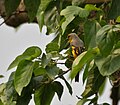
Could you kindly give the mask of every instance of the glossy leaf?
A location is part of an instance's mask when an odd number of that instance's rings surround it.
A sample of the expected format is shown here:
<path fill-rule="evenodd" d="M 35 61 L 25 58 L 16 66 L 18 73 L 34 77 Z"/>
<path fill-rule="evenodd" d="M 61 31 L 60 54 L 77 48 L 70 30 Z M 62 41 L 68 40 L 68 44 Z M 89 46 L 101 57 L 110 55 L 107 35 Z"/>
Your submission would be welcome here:
<path fill-rule="evenodd" d="M 11 104 L 14 103 L 13 100 L 14 102 L 13 98 L 17 97 L 17 94 L 14 87 L 14 81 L 12 80 L 13 81 L 8 81 L 6 85 L 5 93 L 7 101 L 7 104 Z M 14 95 L 13 96 L 13 94 L 14 94 Z"/>
<path fill-rule="evenodd" d="M 59 67 L 58 67 L 55 65 L 50 65 L 52 66 L 47 66 L 46 68 L 46 72 L 48 76 L 52 79 L 54 79 L 57 74 L 58 76 L 59 72 Z"/>
<path fill-rule="evenodd" d="M 42 30 L 43 25 L 45 25 L 45 11 L 47 7 L 52 0 L 41 0 L 41 1 L 37 14 L 37 19 L 40 29 L 41 32 Z"/>
<path fill-rule="evenodd" d="M 44 24 L 44 11 L 41 11 L 37 13 L 37 19 L 39 26 L 41 32 L 42 32 L 42 28 Z"/>
<path fill-rule="evenodd" d="M 119 13 L 120 9 L 120 5 L 119 7 L 120 3 L 120 1 L 118 0 L 114 0 L 112 3 L 108 16 L 108 18 L 112 20 L 112 19 L 116 19 L 119 15 L 120 17 L 120 11 Z"/>
<path fill-rule="evenodd" d="M 40 48 L 36 46 L 32 46 L 34 47 L 30 47 L 25 50 L 24 53 L 16 57 L 14 61 L 12 62 L 8 68 L 8 70 L 13 68 L 19 64 L 19 62 L 25 59 L 26 60 L 32 60 L 40 56 L 42 52 Z"/>
<path fill-rule="evenodd" d="M 95 97 L 91 99 L 90 103 L 87 105 L 96 104 L 98 100 L 98 96 L 95 96 Z"/>
<path fill-rule="evenodd" d="M 26 7 L 27 13 L 28 11 L 28 16 L 30 20 L 31 23 L 35 18 L 37 14 L 37 13 L 41 0 L 24 0 L 24 3 Z"/>
<path fill-rule="evenodd" d="M 41 85 L 42 81 L 44 78 L 44 76 L 36 76 L 32 78 L 32 84 L 34 89 L 36 89 Z"/>
<path fill-rule="evenodd" d="M 98 68 L 94 66 L 89 72 L 89 73 L 86 86 L 84 92 L 82 94 L 83 97 L 88 97 L 92 96 L 92 95 L 97 93 L 99 90 L 99 89 L 104 82 L 105 81 L 105 77 L 102 76 L 99 72 Z"/>
<path fill-rule="evenodd" d="M 34 72 L 35 76 L 38 76 L 46 74 L 46 69 L 42 67 L 39 67 L 35 69 Z"/>
<path fill-rule="evenodd" d="M 57 51 L 52 51 L 46 55 L 52 58 L 50 59 L 59 60 L 63 60 L 65 57 Z"/>
<path fill-rule="evenodd" d="M 49 53 L 53 51 L 54 51 L 58 52 L 59 50 L 59 48 L 58 43 L 50 42 L 52 43 L 49 43 L 46 47 L 46 52 Z"/>
<path fill-rule="evenodd" d="M 15 73 L 15 77 L 14 82 L 15 88 L 18 94 L 21 95 L 21 93 L 24 87 L 26 87 L 29 83 L 31 79 L 33 71 L 34 65 L 34 63 L 30 61 L 24 60 L 20 62 Z"/>
<path fill-rule="evenodd" d="M 0 105 L 4 105 L 1 100 L 0 101 Z"/>
<path fill-rule="evenodd" d="M 47 55 L 46 56 L 43 52 L 41 63 L 41 65 L 44 69 L 46 67 L 51 60 L 51 56 Z"/>
<path fill-rule="evenodd" d="M 47 27 L 47 34 L 49 35 L 51 33 L 57 33 L 60 27 L 59 23 L 60 21 L 60 17 L 59 12 L 58 12 L 56 7 L 55 6 L 52 8 L 47 12 L 46 11 L 45 18 L 45 24 Z M 57 1 L 56 0 L 56 2 L 57 2 Z M 59 2 L 59 1 L 58 0 L 58 2 Z M 51 4 L 52 4 L 52 3 L 51 2 Z M 51 5 L 50 6 L 51 8 Z"/>
<path fill-rule="evenodd" d="M 95 21 L 92 21 L 89 20 L 85 22 L 84 27 L 85 37 L 84 35 L 85 47 L 88 49 L 96 47 L 96 34 L 101 27 L 99 23 L 97 21 L 93 20 Z"/>
<path fill-rule="evenodd" d="M 15 12 L 21 1 L 22 0 L 5 0 L 5 9 L 8 16 L 11 15 L 12 15 L 13 12 Z"/>
<path fill-rule="evenodd" d="M 100 36 L 100 35 L 105 34 L 109 31 L 108 30 L 112 29 L 113 25 L 106 25 L 102 27 L 97 33 L 97 37 L 101 37 Z M 100 38 L 98 38 L 98 39 L 99 39 Z"/>
<path fill-rule="evenodd" d="M 80 102 L 79 100 L 76 105 L 83 105 L 87 102 L 91 100 L 84 98 L 82 98 L 81 100 L 80 98 Z"/>
<path fill-rule="evenodd" d="M 112 27 L 113 26 L 107 26 L 105 27 L 111 28 L 110 30 L 108 30 L 103 31 L 104 30 L 104 27 L 98 31 L 96 38 L 97 44 L 99 48 L 101 53 L 105 56 L 109 55 L 111 53 L 111 49 L 112 50 L 115 43 L 115 34 L 113 30 L 112 31 Z M 103 32 L 101 32 L 102 30 Z"/>
<path fill-rule="evenodd" d="M 76 76 L 79 71 L 81 71 L 85 64 L 89 62 L 94 59 L 97 54 L 99 53 L 99 49 L 97 47 L 95 48 L 89 50 L 89 51 L 81 53 L 74 61 L 72 65 L 72 70 L 70 74 L 71 81 L 75 76 Z"/>
<path fill-rule="evenodd" d="M 120 23 L 120 16 L 118 16 L 116 20 L 117 23 Z"/>
<path fill-rule="evenodd" d="M 47 7 L 52 0 L 41 0 L 41 1 L 40 5 L 39 10 L 45 11 Z"/>
<path fill-rule="evenodd" d="M 100 11 L 101 9 L 96 7 L 96 5 L 88 4 L 86 4 L 85 7 L 86 10 L 91 11 Z"/>
<path fill-rule="evenodd" d="M 78 6 L 84 2 L 84 0 L 72 0 L 72 5 L 77 6 Z"/>
<path fill-rule="evenodd" d="M 42 85 L 39 89 L 35 91 L 34 97 L 35 105 L 50 105 L 51 102 L 55 93 L 55 91 L 53 89 L 52 84 L 46 84 Z"/>
<path fill-rule="evenodd" d="M 120 60 L 120 49 L 118 49 L 120 48 L 116 49 L 108 56 L 107 57 L 99 56 L 95 59 L 96 65 L 98 66 L 100 73 L 104 76 L 108 76 L 115 72 L 115 71 L 119 70 L 120 66 L 120 62 L 119 64 Z"/>
<path fill-rule="evenodd" d="M 85 66 L 83 76 L 83 83 L 84 85 L 85 81 L 88 77 L 89 72 L 94 65 L 94 60 L 92 60 L 92 61 L 87 63 Z"/>
<path fill-rule="evenodd" d="M 7 104 L 7 97 L 5 95 L 5 91 L 4 91 L 6 87 L 6 85 L 7 84 L 4 83 L 0 84 L 0 99 L 3 104 Z"/>
<path fill-rule="evenodd" d="M 83 83 L 84 85 L 86 78 L 87 80 L 88 75 L 89 63 L 85 65 L 85 70 L 84 68 L 83 76 L 82 81 L 83 79 Z"/>
<path fill-rule="evenodd" d="M 82 18 L 86 18 L 89 14 L 90 13 L 86 10 L 80 7 L 76 6 L 67 6 L 67 8 L 63 9 L 60 14 L 61 16 L 65 16 L 66 19 L 64 23 L 63 21 L 61 28 L 62 26 L 63 33 L 64 33 L 68 24 L 72 21 L 74 20 L 72 19 L 76 18 L 74 17 L 78 15 L 78 16 Z"/>
<path fill-rule="evenodd" d="M 61 100 L 61 97 L 63 93 L 63 86 L 60 82 L 56 81 L 54 82 L 53 82 L 52 86 L 54 91 L 57 93 L 59 100 Z"/>
<path fill-rule="evenodd" d="M 84 85 L 85 81 L 88 77 L 89 72 L 94 65 L 94 60 L 92 60 L 92 61 L 87 63 L 85 66 L 83 76 L 83 83 Z"/>
<path fill-rule="evenodd" d="M 104 92 L 105 88 L 107 84 L 107 80 L 106 82 L 107 79 L 105 79 L 105 80 L 101 86 L 99 90 L 99 95 L 102 96 Z"/>
<path fill-rule="evenodd" d="M 12 73 L 11 74 L 7 83 L 3 84 L 0 85 L 0 98 L 3 104 L 6 105 L 15 105 L 15 103 L 13 99 L 17 97 L 17 94 L 14 87 L 14 81 L 13 80 L 14 76 L 14 72 Z M 13 94 L 14 94 L 14 95 L 13 96 Z"/>
<path fill-rule="evenodd" d="M 74 59 L 72 58 L 68 58 L 65 63 L 65 66 L 68 68 L 70 68 L 72 64 Z"/>
<path fill-rule="evenodd" d="M 32 95 L 33 91 L 32 84 L 29 84 L 28 86 L 24 88 L 21 94 L 21 96 L 18 96 L 17 99 L 16 105 L 28 105 L 31 99 L 32 99 Z"/>
<path fill-rule="evenodd" d="M 48 26 L 47 27 L 47 34 L 54 33 L 56 33 L 57 29 L 58 31 L 60 19 L 58 18 L 60 18 L 59 11 L 56 9 L 59 8 L 59 4 L 60 6 L 59 1 L 60 0 L 53 1 L 55 0 L 41 0 L 41 5 L 40 3 L 39 9 L 37 14 L 37 18 L 39 26 L 41 29 L 43 26 L 44 25 Z M 44 20 L 42 18 L 43 16 Z"/>

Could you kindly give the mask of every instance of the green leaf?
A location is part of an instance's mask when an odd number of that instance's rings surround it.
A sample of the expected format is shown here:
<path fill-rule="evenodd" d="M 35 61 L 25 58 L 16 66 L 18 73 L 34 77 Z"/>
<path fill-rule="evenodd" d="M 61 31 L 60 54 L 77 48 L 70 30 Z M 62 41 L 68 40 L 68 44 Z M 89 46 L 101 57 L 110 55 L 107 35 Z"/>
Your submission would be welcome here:
<path fill-rule="evenodd" d="M 64 80 L 65 83 L 68 89 L 70 94 L 72 95 L 73 91 L 72 92 L 72 87 L 71 86 L 68 82 L 64 77 L 64 76 L 59 77 L 63 80 Z"/>
<path fill-rule="evenodd" d="M 84 84 L 86 79 L 87 79 L 88 76 L 89 64 L 90 63 L 86 64 L 83 74 L 83 79 L 82 77 L 83 83 Z"/>
<path fill-rule="evenodd" d="M 39 89 L 35 91 L 34 97 L 35 105 L 50 105 L 51 102 L 54 96 L 55 92 L 53 89 L 52 84 L 46 84 L 42 85 Z"/>
<path fill-rule="evenodd" d="M 54 81 L 52 85 L 53 85 L 53 89 L 57 94 L 60 101 L 61 99 L 61 97 L 63 93 L 63 87 L 61 83 L 57 81 Z"/>
<path fill-rule="evenodd" d="M 112 50 L 115 43 L 115 34 L 113 30 L 112 31 L 112 26 L 105 26 L 101 28 L 98 32 L 96 36 L 96 41 L 101 53 L 105 56 L 109 55 L 111 53 L 111 49 Z M 106 30 L 103 28 L 106 28 L 106 27 L 110 30 Z"/>
<path fill-rule="evenodd" d="M 120 23 L 120 16 L 118 16 L 116 20 L 117 23 Z"/>
<path fill-rule="evenodd" d="M 63 34 L 65 32 L 66 28 L 71 21 L 74 21 L 72 20 L 76 17 L 75 16 L 79 15 L 78 16 L 82 18 L 86 18 L 89 14 L 90 13 L 86 10 L 80 7 L 76 6 L 67 6 L 66 8 L 61 11 L 60 15 L 65 16 L 66 19 L 64 23 L 63 21 L 61 28 L 62 26 Z"/>
<path fill-rule="evenodd" d="M 6 105 L 15 105 L 14 99 L 17 98 L 17 94 L 14 87 L 14 81 L 13 80 L 14 76 L 14 72 L 12 73 L 11 74 L 7 83 L 3 84 L 0 85 L 0 98 L 3 104 Z"/>
<path fill-rule="evenodd" d="M 18 94 L 21 95 L 21 93 L 24 87 L 26 87 L 29 83 L 31 79 L 33 71 L 34 65 L 34 63 L 30 61 L 24 60 L 20 62 L 15 73 L 15 77 L 14 82 L 15 88 Z"/>
<path fill-rule="evenodd" d="M 85 37 L 84 35 L 85 47 L 88 49 L 96 47 L 96 34 L 100 28 L 100 24 L 96 21 L 95 20 L 91 21 L 89 20 L 85 22 L 84 27 Z"/>
<path fill-rule="evenodd" d="M 21 94 L 21 96 L 18 96 L 17 99 L 16 105 L 28 105 L 31 99 L 32 99 L 33 89 L 33 84 L 29 84 L 28 86 L 24 88 Z"/>
<path fill-rule="evenodd" d="M 72 5 L 77 6 L 78 6 L 84 2 L 84 0 L 72 0 Z"/>
<path fill-rule="evenodd" d="M 0 74 L 0 78 L 3 78 L 5 76 L 1 75 Z"/>
<path fill-rule="evenodd" d="M 44 14 L 45 16 L 45 11 L 47 7 L 52 0 L 41 0 L 41 1 L 37 14 L 37 19 L 40 29 L 41 32 L 42 30 L 42 28 L 45 23 L 45 19 L 44 16 L 45 18 Z"/>
<path fill-rule="evenodd" d="M 41 0 L 40 7 L 39 6 L 39 11 L 45 11 L 47 7 L 52 0 Z"/>
<path fill-rule="evenodd" d="M 88 76 L 89 72 L 94 65 L 94 60 L 92 60 L 92 61 L 87 63 L 85 66 L 84 72 L 83 75 L 83 83 L 84 83 Z"/>
<path fill-rule="evenodd" d="M 85 7 L 86 10 L 91 11 L 100 11 L 101 9 L 96 7 L 96 5 L 88 4 L 86 4 Z"/>
<path fill-rule="evenodd" d="M 72 58 L 68 58 L 67 60 L 66 58 L 65 65 L 67 68 L 70 68 L 72 64 L 74 59 Z M 68 55 L 69 55 L 69 54 L 68 53 Z"/>
<path fill-rule="evenodd" d="M 57 51 L 58 53 L 59 49 L 58 43 L 52 42 L 50 43 L 46 46 L 46 52 L 49 53 L 53 51 Z"/>
<path fill-rule="evenodd" d="M 17 96 L 14 86 L 14 81 L 12 80 L 13 81 L 8 81 L 6 84 L 6 89 L 5 93 L 7 101 L 7 105 L 8 103 L 9 105 L 13 103 L 13 98 L 17 97 Z M 15 96 L 15 94 L 16 94 L 16 95 Z"/>
<path fill-rule="evenodd" d="M 0 105 L 4 105 L 1 100 L 0 101 Z"/>
<path fill-rule="evenodd" d="M 46 55 L 43 53 L 41 62 L 41 66 L 44 68 L 48 65 L 51 60 L 51 56 L 47 55 Z"/>
<path fill-rule="evenodd" d="M 35 76 L 38 76 L 46 74 L 46 69 L 42 67 L 39 67 L 35 69 L 34 72 Z"/>
<path fill-rule="evenodd" d="M 5 8 L 7 15 L 8 16 L 12 14 L 14 12 L 15 12 L 21 1 L 22 0 L 5 0 Z"/>
<path fill-rule="evenodd" d="M 8 68 L 8 70 L 13 68 L 19 64 L 19 62 L 25 59 L 26 60 L 32 60 L 40 56 L 42 52 L 40 48 L 36 46 L 32 46 L 34 47 L 30 47 L 25 50 L 24 53 L 16 57 L 14 61 L 12 62 Z"/>
<path fill-rule="evenodd" d="M 0 85 L 0 99 L 2 102 L 2 103 L 7 105 L 7 98 L 5 94 L 5 91 L 6 85 L 7 84 L 3 83 L 1 84 Z"/>
<path fill-rule="evenodd" d="M 26 7 L 27 13 L 28 11 L 28 16 L 30 20 L 31 23 L 35 18 L 37 14 L 37 13 L 41 0 L 24 0 L 24 3 Z"/>
<path fill-rule="evenodd" d="M 60 74 L 59 73 L 59 69 L 60 71 L 59 67 L 58 67 L 55 65 L 50 65 L 52 66 L 47 66 L 46 68 L 46 72 L 48 76 L 52 79 L 54 79 L 56 75 Z"/>
<path fill-rule="evenodd" d="M 81 53 L 74 61 L 72 65 L 72 69 L 70 75 L 71 80 L 73 80 L 73 79 L 77 74 L 81 69 L 82 71 L 83 66 L 87 63 L 94 59 L 97 54 L 99 53 L 99 49 L 97 47 L 95 48 L 89 50 L 89 51 Z"/>
<path fill-rule="evenodd" d="M 116 19 L 119 15 L 120 17 L 120 1 L 119 0 L 116 0 L 112 1 L 112 3 L 108 16 L 109 19 Z"/>
<path fill-rule="evenodd" d="M 34 89 L 37 89 L 43 82 L 44 76 L 36 76 L 32 78 L 32 84 Z"/>
<path fill-rule="evenodd" d="M 101 28 L 97 33 L 97 36 L 99 36 L 103 34 L 106 34 L 111 28 L 112 30 L 113 25 L 106 25 L 102 27 Z"/>
<path fill-rule="evenodd" d="M 47 54 L 47 56 L 51 57 L 51 59 L 57 60 L 61 60 L 65 59 L 65 57 L 57 51 L 53 51 Z"/>
<path fill-rule="evenodd" d="M 105 77 L 102 76 L 99 71 L 97 67 L 95 65 L 89 72 L 89 73 L 86 86 L 84 92 L 82 94 L 83 97 L 89 97 L 93 95 L 94 94 L 96 94 L 99 90 L 99 89 L 104 82 L 105 81 Z"/>
<path fill-rule="evenodd" d="M 42 32 L 42 28 L 44 24 L 44 11 L 39 11 L 37 14 L 37 20 L 39 25 L 40 31 L 41 32 Z"/>
<path fill-rule="evenodd" d="M 108 79 L 105 79 L 105 80 L 101 86 L 99 90 L 99 96 L 102 96 L 104 92 L 107 82 L 106 80 Z"/>
<path fill-rule="evenodd" d="M 98 96 L 95 96 L 95 97 L 91 99 L 90 103 L 87 105 L 96 104 L 97 104 L 98 98 Z"/>
<path fill-rule="evenodd" d="M 52 9 L 51 7 L 52 3 L 49 5 L 50 9 L 49 8 L 45 15 L 45 24 L 47 27 L 47 34 L 53 33 L 57 34 L 55 33 L 58 33 L 59 28 L 60 30 L 60 24 L 59 26 L 60 20 L 60 16 L 58 11 L 55 5 L 54 4 L 53 2 L 54 7 Z M 58 0 L 56 2 L 58 1 L 59 2 Z"/>
<path fill-rule="evenodd" d="M 87 101 L 91 101 L 89 99 L 83 98 L 81 100 L 80 98 L 80 102 L 79 100 L 76 105 L 84 105 Z"/>
<path fill-rule="evenodd" d="M 44 24 L 45 25 L 47 26 L 47 34 L 54 33 L 58 32 L 59 27 L 61 26 L 59 25 L 60 19 L 60 15 L 59 15 L 61 4 L 59 0 L 41 0 L 41 3 L 39 7 L 37 18 L 39 25 L 40 28 L 42 28 Z M 44 12 L 44 14 L 42 15 L 39 14 L 41 13 Z M 44 21 L 43 22 L 42 17 L 44 17 Z"/>
<path fill-rule="evenodd" d="M 96 57 L 95 62 L 99 69 L 100 73 L 104 76 L 108 76 L 115 72 L 116 71 L 120 69 L 120 63 L 119 65 L 120 59 L 120 48 L 116 49 L 109 55 L 110 56 L 104 57 L 100 55 Z"/>

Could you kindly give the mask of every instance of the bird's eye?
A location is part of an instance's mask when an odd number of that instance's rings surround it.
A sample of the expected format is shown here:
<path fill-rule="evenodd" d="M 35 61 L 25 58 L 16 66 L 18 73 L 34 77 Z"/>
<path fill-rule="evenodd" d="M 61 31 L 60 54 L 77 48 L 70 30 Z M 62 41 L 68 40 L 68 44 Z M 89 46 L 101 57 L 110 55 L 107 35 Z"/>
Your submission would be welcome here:
<path fill-rule="evenodd" d="M 69 38 L 70 38 L 69 34 L 68 37 Z"/>
<path fill-rule="evenodd" d="M 68 39 L 72 38 L 70 37 L 72 36 L 68 35 Z"/>

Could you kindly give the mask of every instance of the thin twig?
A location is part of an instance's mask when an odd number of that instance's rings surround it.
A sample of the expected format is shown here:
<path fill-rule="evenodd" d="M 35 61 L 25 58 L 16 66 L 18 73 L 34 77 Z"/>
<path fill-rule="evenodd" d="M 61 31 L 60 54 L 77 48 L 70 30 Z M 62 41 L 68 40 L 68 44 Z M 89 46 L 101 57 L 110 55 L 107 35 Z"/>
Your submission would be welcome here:
<path fill-rule="evenodd" d="M 5 22 L 6 24 L 6 21 L 10 19 L 11 16 L 10 16 L 6 19 L 1 23 L 0 24 L 1 27 Z"/>
<path fill-rule="evenodd" d="M 82 99 L 82 98 L 76 95 L 76 96 L 78 99 Z"/>
<path fill-rule="evenodd" d="M 59 63 L 59 62 L 56 64 L 66 64 L 64 63 Z"/>
<path fill-rule="evenodd" d="M 71 70 L 69 69 L 65 71 L 64 71 L 58 75 L 58 76 L 54 78 L 54 80 L 62 76 Z"/>

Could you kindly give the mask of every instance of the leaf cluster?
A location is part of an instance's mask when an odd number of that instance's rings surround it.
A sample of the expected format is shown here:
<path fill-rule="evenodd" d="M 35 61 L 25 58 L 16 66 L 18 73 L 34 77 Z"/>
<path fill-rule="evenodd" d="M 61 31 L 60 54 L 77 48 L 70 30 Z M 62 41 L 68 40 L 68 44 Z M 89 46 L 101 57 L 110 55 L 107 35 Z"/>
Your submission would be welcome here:
<path fill-rule="evenodd" d="M 70 71 L 70 76 L 71 82 L 79 72 L 83 71 L 83 84 L 85 84 L 85 89 L 79 98 L 77 105 L 84 105 L 87 101 L 90 104 L 98 105 L 97 101 L 103 90 L 104 90 L 106 77 L 115 85 L 114 83 L 118 83 L 117 86 L 120 85 L 120 51 L 120 25 L 118 24 L 119 20 L 119 10 L 120 12 L 119 6 L 120 2 L 119 0 L 115 0 L 111 2 L 96 4 L 85 4 L 82 2 L 78 2 L 78 0 L 72 0 L 71 2 L 66 0 L 23 0 L 26 7 L 26 11 L 28 12 L 28 16 L 31 22 L 36 18 L 41 31 L 43 26 L 46 25 L 47 27 L 47 34 L 54 32 L 56 37 L 46 46 L 46 51 L 44 54 L 39 47 L 35 46 L 31 47 L 27 49 L 12 62 L 8 69 L 16 67 L 16 71 L 12 73 L 7 83 L 1 84 L 0 89 L 0 98 L 2 103 L 6 105 L 14 104 L 21 105 L 27 105 L 31 99 L 31 95 L 34 94 L 34 100 L 36 105 L 50 105 L 50 104 L 56 92 L 60 101 L 62 95 L 64 86 L 56 79 L 61 78 L 65 83 L 68 89 L 70 94 L 72 94 L 72 90 L 71 86 L 63 75 Z M 72 32 L 77 33 L 79 37 L 83 40 L 85 49 L 74 61 L 74 59 L 71 53 L 71 49 L 68 42 L 67 35 Z M 5 3 L 8 16 L 15 11 L 19 5 L 20 0 L 9 0 L 5 0 Z M 60 64 L 67 66 L 68 70 L 63 70 L 58 67 L 59 61 L 65 62 Z M 13 1 L 14 1 L 15 5 L 13 7 Z M 103 103 L 103 105 L 107 105 L 107 103 Z"/>

